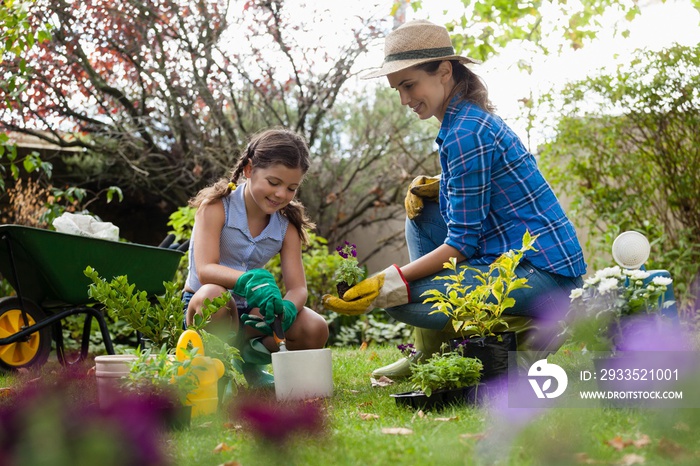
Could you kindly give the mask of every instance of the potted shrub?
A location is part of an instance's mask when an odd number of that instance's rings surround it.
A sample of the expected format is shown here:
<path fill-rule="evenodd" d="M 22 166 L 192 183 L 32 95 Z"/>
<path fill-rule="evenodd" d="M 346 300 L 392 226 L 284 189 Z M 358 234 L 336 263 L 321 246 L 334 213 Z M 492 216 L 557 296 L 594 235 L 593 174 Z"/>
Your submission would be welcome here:
<path fill-rule="evenodd" d="M 343 245 L 336 248 L 337 253 L 341 256 L 342 259 L 339 266 L 336 270 L 334 275 L 338 296 L 342 298 L 345 292 L 364 278 L 365 273 L 363 269 L 358 266 L 356 245 L 345 241 Z"/>
<path fill-rule="evenodd" d="M 459 351 L 449 351 L 435 354 L 425 362 L 412 365 L 410 380 L 415 391 L 391 395 L 399 405 L 406 405 L 418 409 L 440 409 L 450 404 L 477 403 L 477 392 L 483 366 L 481 362 L 475 358 L 464 357 Z"/>
<path fill-rule="evenodd" d="M 188 401 L 188 397 L 198 386 L 196 371 L 190 369 L 197 349 L 184 350 L 185 357 L 180 360 L 173 357 L 169 352 L 167 346 L 163 345 L 158 352 L 152 352 L 152 348 L 147 348 L 140 351 L 135 359 L 130 365 L 130 372 L 128 376 L 122 383 L 126 391 L 142 397 L 147 397 L 151 406 L 167 427 L 178 428 L 189 426 L 191 417 L 192 407 Z"/>
<path fill-rule="evenodd" d="M 454 331 L 461 337 L 451 341 L 454 350 L 468 357 L 478 357 L 483 363 L 482 381 L 504 374 L 508 366 L 508 352 L 518 349 L 514 332 L 495 332 L 499 328 L 507 328 L 508 324 L 503 317 L 503 313 L 515 305 L 515 300 L 509 295 L 517 289 L 528 287 L 526 278 L 518 278 L 515 271 L 527 250 L 535 250 L 533 246 L 536 236 L 531 236 L 527 230 L 524 235 L 521 248 L 504 253 L 492 263 L 487 271 L 481 271 L 468 265 L 457 266 L 456 259 L 452 258 L 444 264 L 445 268 L 451 270 L 453 274 L 438 277 L 434 280 L 445 280 L 445 292 L 435 289 L 423 293 L 425 303 L 432 303 L 433 313 L 438 312 L 448 315 Z M 467 271 L 474 272 L 480 284 L 474 287 L 464 285 L 464 278 Z"/>
<path fill-rule="evenodd" d="M 113 319 L 125 322 L 130 328 L 140 333 L 142 339 L 148 341 L 150 347 L 157 350 L 165 347 L 170 355 L 174 353 L 183 330 L 183 306 L 180 287 L 175 282 L 164 282 L 165 294 L 150 300 L 144 291 L 138 291 L 133 284 L 129 283 L 127 276 L 119 276 L 110 281 L 100 277 L 97 271 L 91 267 L 87 267 L 83 273 L 93 281 L 88 290 L 89 296 L 102 304 L 107 312 Z M 199 332 L 208 356 L 221 360 L 225 369 L 224 375 L 220 380 L 220 402 L 233 396 L 236 391 L 236 378 L 235 361 L 241 359 L 238 349 L 230 345 L 222 338 L 204 330 L 212 314 L 227 304 L 231 297 L 228 292 L 212 300 L 205 300 L 201 315 L 195 315 L 193 323 L 189 328 Z M 223 337 L 229 341 L 232 336 Z"/>

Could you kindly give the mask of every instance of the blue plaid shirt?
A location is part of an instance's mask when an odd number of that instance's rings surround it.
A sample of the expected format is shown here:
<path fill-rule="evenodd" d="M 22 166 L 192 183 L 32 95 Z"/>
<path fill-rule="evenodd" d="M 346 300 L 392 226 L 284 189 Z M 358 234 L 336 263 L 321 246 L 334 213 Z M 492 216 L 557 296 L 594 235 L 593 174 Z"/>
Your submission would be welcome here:
<path fill-rule="evenodd" d="M 448 107 L 437 137 L 442 174 L 440 184 L 440 209 L 449 229 L 445 243 L 460 251 L 472 264 L 489 264 L 504 252 L 521 247 L 523 234 L 527 230 L 538 237 L 534 245 L 538 252 L 528 251 L 525 256 L 536 268 L 570 277 L 585 275 L 586 265 L 575 230 L 550 187 L 539 170 L 534 156 L 529 153 L 517 136 L 500 117 L 485 111 L 478 106 L 455 98 Z"/>

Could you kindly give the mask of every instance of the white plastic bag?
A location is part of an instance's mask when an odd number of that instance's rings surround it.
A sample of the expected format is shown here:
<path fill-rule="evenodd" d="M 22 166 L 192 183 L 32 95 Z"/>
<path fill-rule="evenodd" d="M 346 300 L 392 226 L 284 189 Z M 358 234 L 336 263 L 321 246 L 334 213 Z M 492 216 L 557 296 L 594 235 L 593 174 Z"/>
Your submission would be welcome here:
<path fill-rule="evenodd" d="M 119 228 L 110 222 L 102 222 L 97 220 L 92 216 L 81 214 L 75 214 L 67 212 L 53 220 L 53 227 L 59 232 L 114 241 L 119 241 Z"/>

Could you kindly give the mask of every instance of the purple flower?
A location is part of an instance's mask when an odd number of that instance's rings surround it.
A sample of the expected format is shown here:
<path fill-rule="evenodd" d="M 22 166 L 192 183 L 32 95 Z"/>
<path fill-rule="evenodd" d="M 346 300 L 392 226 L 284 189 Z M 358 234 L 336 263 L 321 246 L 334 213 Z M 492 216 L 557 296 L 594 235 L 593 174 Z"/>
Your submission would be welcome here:
<path fill-rule="evenodd" d="M 324 418 L 320 404 L 314 401 L 280 402 L 251 397 L 244 397 L 233 408 L 231 414 L 249 428 L 255 436 L 264 441 L 268 441 L 276 445 L 283 445 L 293 434 L 306 433 L 314 434 L 321 431 L 324 425 Z"/>
<path fill-rule="evenodd" d="M 122 455 L 123 464 L 150 466 L 164 466 L 170 463 L 162 450 L 158 421 L 147 399 L 132 396 L 120 398 L 112 407 L 102 409 L 98 406 L 96 398 L 96 381 L 94 373 L 88 373 L 83 365 L 63 369 L 57 374 L 44 374 L 29 381 L 20 380 L 8 397 L 0 401 L 0 464 L 26 464 L 27 459 L 48 464 L 55 460 L 56 452 L 81 464 L 97 464 L 107 461 L 111 462 L 116 454 Z M 45 450 L 35 448 L 29 453 L 26 448 L 45 442 L 53 446 Z M 50 438 L 36 440 L 35 435 L 38 430 L 47 434 Z M 90 442 L 99 441 L 102 449 L 90 448 Z"/>
<path fill-rule="evenodd" d="M 413 344 L 409 343 L 410 344 L 401 344 L 397 345 L 397 347 L 401 353 L 408 357 L 412 356 L 416 354 L 416 351 Z"/>
<path fill-rule="evenodd" d="M 336 247 L 336 251 L 337 251 L 339 255 L 345 259 L 348 259 L 351 255 L 353 258 L 357 257 L 356 245 L 352 244 L 347 241 L 344 241 L 344 245 Z"/>

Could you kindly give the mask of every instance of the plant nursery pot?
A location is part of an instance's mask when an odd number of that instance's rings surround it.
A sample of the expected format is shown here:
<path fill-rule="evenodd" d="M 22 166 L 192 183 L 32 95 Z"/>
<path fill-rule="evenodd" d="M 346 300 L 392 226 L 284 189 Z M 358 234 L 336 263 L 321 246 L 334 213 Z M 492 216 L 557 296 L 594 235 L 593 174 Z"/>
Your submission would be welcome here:
<path fill-rule="evenodd" d="M 503 332 L 495 335 L 484 337 L 467 338 L 463 339 L 459 338 L 450 340 L 450 346 L 452 350 L 459 351 L 466 357 L 477 358 L 482 362 L 483 366 L 481 381 L 486 381 L 506 375 L 508 371 L 508 357 L 510 351 L 517 351 L 517 340 L 515 332 Z"/>
<path fill-rule="evenodd" d="M 308 350 L 284 351 L 275 352 L 271 355 L 275 387 L 275 393 L 277 401 L 292 400 L 301 400 L 314 398 L 329 397 L 333 394 L 332 356 L 330 348 Z"/>
<path fill-rule="evenodd" d="M 428 396 L 423 392 L 419 390 L 395 394 L 391 394 L 398 406 L 403 406 L 418 410 L 433 410 L 438 411 L 450 405 L 479 405 L 483 400 L 485 396 L 488 392 L 485 384 L 478 385 L 455 389 L 439 390 L 432 392 L 431 396 Z"/>
<path fill-rule="evenodd" d="M 103 355 L 95 357 L 95 372 L 97 385 L 99 406 L 102 408 L 108 407 L 118 399 L 120 395 L 123 396 L 121 388 L 121 379 L 128 377 L 130 370 L 130 364 L 138 358 L 134 355 L 125 355 Z"/>

